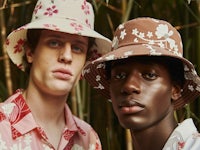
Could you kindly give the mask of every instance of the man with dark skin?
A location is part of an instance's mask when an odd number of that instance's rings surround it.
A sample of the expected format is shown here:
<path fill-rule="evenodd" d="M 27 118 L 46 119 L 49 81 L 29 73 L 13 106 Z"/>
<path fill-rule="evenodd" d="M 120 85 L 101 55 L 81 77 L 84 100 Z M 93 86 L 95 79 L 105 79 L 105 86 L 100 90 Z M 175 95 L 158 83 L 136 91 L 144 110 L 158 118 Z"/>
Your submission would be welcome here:
<path fill-rule="evenodd" d="M 177 100 L 181 94 L 181 86 L 172 81 L 171 76 L 166 65 L 159 63 L 156 58 L 148 59 L 143 56 L 141 57 L 131 57 L 118 62 L 113 61 L 111 66 L 110 87 L 110 91 L 112 99 L 112 104 L 115 112 L 118 118 L 120 123 L 124 128 L 131 129 L 133 144 L 136 149 L 146 150 L 151 149 L 156 150 L 160 150 L 176 126 L 178 125 L 174 117 L 174 109 L 171 100 Z"/>
<path fill-rule="evenodd" d="M 196 73 L 193 64 L 183 57 L 182 42 L 178 31 L 166 21 L 145 17 L 131 20 L 119 25 L 115 32 L 112 45 L 112 51 L 88 64 L 84 69 L 83 74 L 87 81 L 98 91 L 107 98 L 111 100 L 114 111 L 122 127 L 130 129 L 131 133 L 134 150 L 195 150 L 200 149 L 200 135 L 195 126 L 191 118 L 187 119 L 180 123 L 177 122 L 174 115 L 174 111 L 183 107 L 188 103 L 197 98 L 200 94 L 200 78 Z"/>

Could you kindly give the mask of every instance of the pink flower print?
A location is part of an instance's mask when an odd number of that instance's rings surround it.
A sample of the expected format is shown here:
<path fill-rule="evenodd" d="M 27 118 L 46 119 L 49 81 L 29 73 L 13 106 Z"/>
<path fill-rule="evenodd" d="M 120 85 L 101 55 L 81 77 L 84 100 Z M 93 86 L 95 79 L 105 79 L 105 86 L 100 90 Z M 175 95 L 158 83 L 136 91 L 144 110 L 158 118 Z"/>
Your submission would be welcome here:
<path fill-rule="evenodd" d="M 76 147 L 74 148 L 75 145 L 76 146 L 75 144 L 74 146 L 74 141 L 75 140 L 71 139 L 70 140 L 67 145 L 66 148 L 66 150 L 71 150 L 73 146 L 74 150 L 75 149 L 76 149 Z M 79 147 L 78 149 L 80 149 Z"/>
<path fill-rule="evenodd" d="M 76 23 L 72 23 L 70 24 L 73 28 L 74 26 L 75 31 L 79 32 L 83 30 L 83 29 L 82 25 Z"/>
<path fill-rule="evenodd" d="M 35 8 L 33 13 L 36 14 L 37 14 L 38 10 L 42 8 L 41 2 L 38 4 L 37 4 Z"/>
<path fill-rule="evenodd" d="M 19 53 L 23 51 L 23 46 L 25 42 L 25 40 L 21 39 L 20 38 L 17 42 L 17 43 L 14 47 L 14 53 Z"/>
<path fill-rule="evenodd" d="M 21 133 L 18 131 L 12 126 L 11 127 L 12 132 L 12 136 L 15 140 L 16 138 L 21 136 Z"/>
<path fill-rule="evenodd" d="M 54 6 L 47 8 L 45 13 L 43 14 L 47 16 L 52 16 L 53 14 L 57 14 L 58 13 L 58 9 L 56 9 L 56 5 L 52 5 Z"/>
<path fill-rule="evenodd" d="M 6 117 L 1 111 L 0 113 L 0 122 L 5 119 L 6 119 Z"/>
<path fill-rule="evenodd" d="M 10 120 L 12 124 L 16 123 L 21 120 L 25 116 L 30 113 L 30 109 L 29 108 L 25 102 L 24 97 L 23 99 L 22 95 L 20 95 L 12 102 L 14 102 L 16 106 L 14 107 L 12 113 L 10 115 Z"/>
<path fill-rule="evenodd" d="M 99 150 L 100 149 L 100 145 L 97 143 L 96 142 L 95 150 Z"/>
<path fill-rule="evenodd" d="M 89 28 L 91 28 L 91 24 L 89 22 L 87 18 L 86 21 L 85 21 Z"/>
<path fill-rule="evenodd" d="M 67 130 L 64 132 L 64 138 L 68 141 L 69 141 L 71 137 L 75 134 L 75 131 L 71 131 Z"/>
<path fill-rule="evenodd" d="M 82 6 L 82 9 L 86 15 L 89 14 L 90 14 L 89 5 L 88 6 L 85 0 Z"/>
<path fill-rule="evenodd" d="M 185 142 L 178 142 L 178 150 L 184 149 L 183 148 L 185 144 Z"/>
<path fill-rule="evenodd" d="M 44 27 L 51 30 L 59 31 L 60 29 L 60 28 L 53 24 L 44 24 Z"/>
<path fill-rule="evenodd" d="M 83 130 L 79 127 L 77 127 L 80 133 L 85 136 L 86 134 L 84 130 Z"/>
<path fill-rule="evenodd" d="M 7 38 L 5 44 L 8 45 L 10 44 L 10 40 L 8 39 Z"/>

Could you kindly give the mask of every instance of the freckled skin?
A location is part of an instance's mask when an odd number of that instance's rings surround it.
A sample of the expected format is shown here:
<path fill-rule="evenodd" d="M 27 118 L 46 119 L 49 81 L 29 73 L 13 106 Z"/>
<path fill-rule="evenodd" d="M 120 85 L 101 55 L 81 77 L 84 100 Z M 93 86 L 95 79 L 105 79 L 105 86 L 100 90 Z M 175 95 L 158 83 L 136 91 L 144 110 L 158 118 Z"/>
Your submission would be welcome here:
<path fill-rule="evenodd" d="M 131 129 L 132 137 L 134 145 L 137 150 L 155 149 L 162 149 L 166 140 L 170 134 L 177 125 L 173 115 L 174 110 L 172 102 L 173 94 L 175 91 L 180 92 L 178 87 L 173 85 L 168 71 L 164 65 L 151 61 L 146 61 L 144 56 L 144 59 L 140 59 L 132 58 L 121 60 L 120 62 L 116 62 L 112 63 L 111 72 L 110 86 L 110 90 L 113 108 L 117 116 L 120 123 L 124 128 Z M 132 107 L 128 108 L 129 105 L 132 106 L 133 104 L 139 107 L 141 109 L 137 109 L 137 107 Z M 128 113 L 122 110 L 131 110 Z M 151 144 L 155 142 L 158 144 Z M 127 107 L 121 107 L 122 105 Z"/>

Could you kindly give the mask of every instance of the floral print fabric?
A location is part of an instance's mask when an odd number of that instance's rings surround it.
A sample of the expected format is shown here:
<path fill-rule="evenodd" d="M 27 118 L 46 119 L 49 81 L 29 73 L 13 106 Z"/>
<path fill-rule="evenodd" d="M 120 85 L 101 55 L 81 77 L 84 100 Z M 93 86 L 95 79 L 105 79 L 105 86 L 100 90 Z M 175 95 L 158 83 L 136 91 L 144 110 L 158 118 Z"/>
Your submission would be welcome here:
<path fill-rule="evenodd" d="M 200 135 L 195 126 L 192 120 L 193 119 L 187 119 L 181 123 L 173 132 L 166 143 L 163 149 L 164 150 L 199 150 L 200 148 Z"/>
<path fill-rule="evenodd" d="M 44 131 L 35 121 L 28 106 L 25 101 L 22 95 L 20 90 L 17 90 L 16 93 L 9 98 L 3 103 L 0 104 L 0 150 L 53 150 L 55 149 L 49 141 Z M 91 127 L 90 125 L 74 116 L 72 114 L 67 104 L 66 103 L 65 110 L 65 114 L 67 123 L 62 135 L 58 149 L 59 150 L 101 150 L 101 144 L 97 134 Z"/>

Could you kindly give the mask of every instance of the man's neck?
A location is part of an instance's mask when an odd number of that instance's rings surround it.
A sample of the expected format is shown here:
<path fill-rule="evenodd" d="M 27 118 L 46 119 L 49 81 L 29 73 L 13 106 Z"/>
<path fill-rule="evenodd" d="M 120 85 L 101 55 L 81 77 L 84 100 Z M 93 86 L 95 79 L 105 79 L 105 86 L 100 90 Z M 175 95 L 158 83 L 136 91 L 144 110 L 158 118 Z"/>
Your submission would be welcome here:
<path fill-rule="evenodd" d="M 66 124 L 65 115 L 65 105 L 67 97 L 68 96 L 59 96 L 51 95 L 35 91 L 28 89 L 26 89 L 23 94 L 27 104 L 28 105 L 37 124 L 44 130 L 49 141 L 54 147 L 56 149 L 58 148 L 63 131 L 64 128 Z"/>
<path fill-rule="evenodd" d="M 66 95 L 62 96 L 49 95 L 48 93 L 40 92 L 36 91 L 38 90 L 33 90 L 28 88 L 24 91 L 23 95 L 33 115 L 37 121 L 40 121 L 48 123 L 58 123 L 60 119 L 63 120 L 64 116 L 64 109 L 67 97 Z"/>
<path fill-rule="evenodd" d="M 136 150 L 151 150 L 149 149 L 156 150 L 160 150 L 163 148 L 169 137 L 173 131 L 177 126 L 177 123 L 173 116 L 173 115 L 171 116 L 167 116 L 172 118 L 170 120 L 169 122 L 169 118 L 165 120 L 165 119 L 159 123 L 153 126 L 143 130 L 139 131 L 135 131 L 131 130 L 131 134 L 134 148 Z"/>

